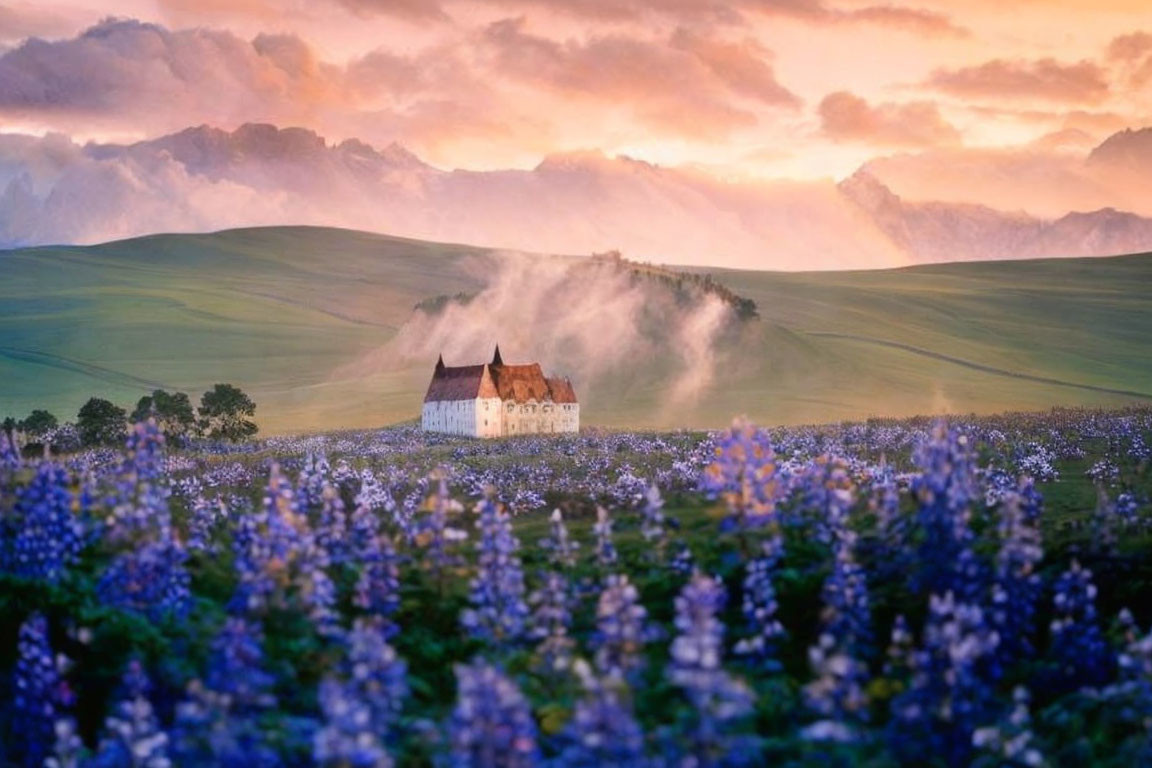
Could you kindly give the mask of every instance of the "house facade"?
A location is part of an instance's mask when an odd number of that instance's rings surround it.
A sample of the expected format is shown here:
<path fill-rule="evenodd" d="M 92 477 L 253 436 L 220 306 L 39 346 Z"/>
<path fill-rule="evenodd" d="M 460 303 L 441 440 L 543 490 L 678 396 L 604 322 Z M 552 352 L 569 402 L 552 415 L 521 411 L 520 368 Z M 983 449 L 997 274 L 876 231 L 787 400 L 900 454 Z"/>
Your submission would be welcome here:
<path fill-rule="evenodd" d="M 441 356 L 436 365 L 423 403 L 421 423 L 424 431 L 487 438 L 532 434 L 579 432 L 579 404 L 570 380 L 558 377 L 546 377 L 538 363 L 519 365 L 504 365 L 498 345 L 492 361 L 486 364 L 450 367 L 445 365 Z"/>

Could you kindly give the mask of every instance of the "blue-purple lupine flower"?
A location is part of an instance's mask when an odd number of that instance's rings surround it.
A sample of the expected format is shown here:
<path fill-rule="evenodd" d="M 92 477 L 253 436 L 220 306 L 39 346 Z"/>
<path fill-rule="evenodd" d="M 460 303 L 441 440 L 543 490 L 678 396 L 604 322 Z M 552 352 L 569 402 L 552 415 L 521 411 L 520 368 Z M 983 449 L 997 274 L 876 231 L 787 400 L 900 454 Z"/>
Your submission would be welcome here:
<path fill-rule="evenodd" d="M 103 573 L 97 586 L 97 593 L 104 604 L 143 615 L 157 621 L 167 618 L 183 619 L 191 608 L 190 576 L 185 565 L 188 555 L 178 542 L 169 537 L 158 540 L 147 541 L 118 555 Z"/>
<path fill-rule="evenodd" d="M 330 562 L 334 564 L 343 563 L 350 555 L 348 544 L 348 518 L 343 501 L 337 488 L 329 483 L 322 487 L 319 508 L 314 514 L 315 519 L 314 532 L 317 544 L 327 553 Z"/>
<path fill-rule="evenodd" d="M 969 523 L 971 504 L 978 494 L 974 477 L 974 464 L 967 437 L 938 424 L 930 438 L 916 449 L 914 457 L 921 473 L 913 479 L 912 490 L 919 503 L 917 518 L 923 537 L 919 549 L 919 566 L 916 577 L 919 588 L 924 592 L 940 595 L 950 591 L 966 600 L 974 601 L 983 595 L 971 550 L 973 536 Z"/>
<path fill-rule="evenodd" d="M 400 598 L 399 560 L 390 538 L 382 533 L 372 533 L 359 540 L 356 559 L 359 570 L 353 600 L 357 607 L 385 618 L 391 617 L 399 608 Z M 389 631 L 396 631 L 393 626 Z"/>
<path fill-rule="evenodd" d="M 7 707 L 12 743 L 8 756 L 19 764 L 33 768 L 39 768 L 53 748 L 55 737 L 55 724 L 64 709 L 71 704 L 71 694 L 60 673 L 62 661 L 55 656 L 49 641 L 47 620 L 39 613 L 30 616 L 20 627 L 17 644 L 17 660 L 12 679 L 11 697 Z"/>
<path fill-rule="evenodd" d="M 519 542 L 513 533 L 509 514 L 490 497 L 479 503 L 477 527 L 479 531 L 477 573 L 471 582 L 470 607 L 461 614 L 461 623 L 473 636 L 500 645 L 515 642 L 523 636 L 529 612 L 525 599 L 525 586 L 522 565 L 518 554 Z"/>
<path fill-rule="evenodd" d="M 745 683 L 726 672 L 722 667 L 724 628 L 720 615 L 726 601 L 725 588 L 719 580 L 696 572 L 675 600 L 675 626 L 678 633 L 671 644 L 668 677 L 671 683 L 683 689 L 692 707 L 692 714 L 682 730 L 678 751 L 681 764 L 701 766 L 743 765 L 750 761 L 746 743 L 727 732 L 733 723 L 751 713 L 754 697 Z"/>
<path fill-rule="evenodd" d="M 799 506 L 814 526 L 818 540 L 830 544 L 846 524 L 848 514 L 855 501 L 854 486 L 847 470 L 847 464 L 839 458 L 822 455 L 807 465 L 800 478 L 800 486 L 796 489 L 800 498 Z"/>
<path fill-rule="evenodd" d="M 373 729 L 370 708 L 337 680 L 326 679 L 319 684 L 318 697 L 323 717 L 323 725 L 314 733 L 312 755 L 316 764 L 324 768 L 391 768 L 394 764 L 380 735 Z"/>
<path fill-rule="evenodd" d="M 820 633 L 816 644 L 809 649 L 809 659 L 814 675 L 814 680 L 805 687 L 805 703 L 820 719 L 804 733 L 808 738 L 847 741 L 856 737 L 856 728 L 867 716 L 867 698 L 863 692 L 867 679 L 867 666 L 863 662 L 871 643 L 871 613 L 864 571 L 855 561 L 853 555 L 855 536 L 851 531 L 845 530 L 841 527 L 832 534 L 836 540 L 833 570 L 824 583 Z"/>
<path fill-rule="evenodd" d="M 1025 523 L 1038 528 L 1044 509 L 1044 502 L 1042 494 L 1035 486 L 1033 479 L 1029 477 L 1023 477 L 1018 480 L 1017 492 L 1017 502 L 1020 508 Z"/>
<path fill-rule="evenodd" d="M 973 733 L 973 745 L 978 752 L 972 768 L 1002 768 L 1006 766 L 1018 766 L 1022 768 L 1043 768 L 1046 764 L 1043 754 L 1036 744 L 1031 728 L 1031 718 L 1029 710 L 1030 694 L 1025 686 L 1017 686 L 1013 692 L 1013 706 L 997 725 L 979 728 Z"/>
<path fill-rule="evenodd" d="M 207 672 L 203 680 L 194 680 L 189 684 L 187 698 L 177 706 L 176 720 L 172 733 L 172 756 L 175 765 L 208 765 L 241 768 L 248 766 L 271 768 L 282 763 L 269 744 L 258 720 L 261 714 L 276 704 L 271 692 L 275 680 L 264 668 L 260 627 L 241 618 L 228 618 L 214 641 Z"/>
<path fill-rule="evenodd" d="M 867 666 L 854 656 L 828 632 L 819 634 L 816 644 L 808 649 L 809 664 L 814 678 L 803 689 L 805 705 L 818 718 L 803 729 L 802 736 L 809 741 L 825 741 L 852 742 L 860 737 L 859 727 L 868 717 L 868 698 L 865 690 L 868 674 Z"/>
<path fill-rule="evenodd" d="M 0 429 L 0 477 L 6 474 L 11 474 L 22 467 L 22 462 L 18 445 L 9 436 L 7 431 Z"/>
<path fill-rule="evenodd" d="M 773 576 L 779 557 L 775 543 L 763 542 L 760 556 L 746 562 L 741 609 L 747 628 L 747 636 L 738 641 L 734 649 L 737 654 L 749 656 L 772 668 L 777 668 L 778 664 L 774 659 L 775 646 L 785 635 L 784 627 L 776 617 L 778 607 L 773 580 Z"/>
<path fill-rule="evenodd" d="M 638 591 L 625 574 L 612 574 L 607 577 L 597 605 L 597 629 L 592 639 L 592 644 L 595 649 L 595 662 L 598 672 L 603 675 L 627 677 L 643 665 L 641 654 L 643 646 L 653 638 L 654 634 L 647 621 L 647 610 L 640 604 Z"/>
<path fill-rule="evenodd" d="M 1043 556 L 1040 532 L 1030 521 L 1024 506 L 1028 503 L 1018 492 L 1007 493 L 999 510 L 998 537 L 1000 545 L 995 562 L 995 570 L 988 618 L 1000 637 L 998 652 L 1004 666 L 1028 656 L 1033 652 L 1031 636 L 1034 630 L 1034 619 L 1041 588 L 1041 581 L 1036 569 Z"/>
<path fill-rule="evenodd" d="M 913 658 L 913 637 L 903 614 L 898 614 L 894 620 L 891 632 L 883 669 L 884 676 L 890 680 L 903 686 L 911 676 L 911 665 Z"/>
<path fill-rule="evenodd" d="M 597 506 L 597 520 L 593 527 L 593 532 L 596 538 L 595 556 L 597 564 L 603 568 L 609 568 L 618 561 L 618 555 L 613 538 L 613 525 L 610 513 L 603 507 Z"/>
<path fill-rule="evenodd" d="M 838 543 L 834 548 L 833 569 L 823 585 L 822 594 L 823 608 L 821 617 L 822 633 L 832 635 L 838 645 L 850 653 L 859 657 L 867 655 L 872 640 L 870 603 L 864 569 L 856 562 L 854 555 L 856 536 L 850 530 L 842 529 L 834 534 Z"/>
<path fill-rule="evenodd" d="M 168 768 L 173 764 L 168 755 L 169 735 L 162 729 L 148 696 L 149 685 L 139 661 L 131 661 L 123 685 L 123 698 L 114 704 L 111 712 L 106 719 L 104 730 L 95 756 L 90 765 L 94 768 Z"/>
<path fill-rule="evenodd" d="M 537 642 L 535 653 L 541 669 L 548 674 L 561 673 L 569 667 L 575 646 L 575 642 L 569 633 L 572 619 L 573 598 L 568 581 L 562 573 L 550 571 L 543 574 L 543 583 L 529 595 L 528 602 L 532 610 L 529 622 L 528 636 Z"/>
<path fill-rule="evenodd" d="M 640 532 L 646 544 L 645 551 L 648 558 L 658 563 L 663 563 L 668 540 L 667 531 L 667 524 L 663 513 L 664 501 L 656 484 L 650 484 L 644 495 L 644 502 L 641 508 L 641 523 Z"/>
<path fill-rule="evenodd" d="M 574 663 L 574 671 L 581 682 L 583 694 L 576 704 L 572 716 L 557 739 L 557 756 L 551 764 L 559 768 L 637 768 L 651 764 L 645 757 L 643 731 L 635 718 L 624 681 L 617 677 L 597 677 L 585 660 L 579 660 Z"/>
<path fill-rule="evenodd" d="M 528 702 L 516 685 L 497 668 L 480 659 L 468 665 L 456 665 L 458 691 L 456 704 L 447 726 L 449 747 L 444 764 L 459 768 L 531 768 L 539 764 L 540 756 L 537 744 L 537 727 Z"/>
<path fill-rule="evenodd" d="M 416 543 L 423 547 L 425 551 L 423 559 L 437 578 L 441 578 L 446 569 L 458 565 L 462 560 L 454 551 L 454 545 L 467 539 L 467 532 L 450 524 L 453 518 L 464 510 L 461 504 L 450 498 L 446 482 L 442 476 L 437 483 L 437 491 L 426 501 L 427 514 L 415 525 Z"/>
<path fill-rule="evenodd" d="M 1099 686 L 1109 681 L 1114 673 L 1116 658 L 1099 626 L 1095 604 L 1097 591 L 1090 572 L 1074 560 L 1069 570 L 1064 572 L 1056 581 L 1053 608 L 1054 617 L 1051 623 L 1049 657 L 1055 666 L 1049 684 L 1058 691 L 1074 690 L 1083 686 Z"/>
<path fill-rule="evenodd" d="M 972 738 L 975 729 L 990 720 L 994 693 L 989 681 L 995 678 L 990 671 L 994 666 L 998 638 L 978 606 L 957 602 L 950 592 L 942 597 L 932 595 L 921 649 L 914 652 L 910 661 L 912 676 L 909 689 L 893 700 L 888 742 L 898 758 L 917 765 L 925 755 L 934 755 L 950 766 L 967 766 L 973 750 Z"/>
<path fill-rule="evenodd" d="M 54 725 L 54 742 L 51 755 L 46 758 L 43 764 L 44 768 L 81 768 L 83 758 L 85 750 L 84 744 L 79 735 L 76 721 L 73 717 L 65 716 L 57 719 Z"/>
<path fill-rule="evenodd" d="M 386 747 L 407 692 L 406 665 L 387 642 L 386 622 L 381 617 L 360 618 L 345 638 L 346 656 L 340 675 L 325 679 L 320 686 L 320 701 L 325 721 L 314 737 L 312 753 L 320 765 L 384 766 L 392 765 Z"/>
<path fill-rule="evenodd" d="M 1140 698 L 1151 708 L 1147 711 L 1152 711 L 1152 630 L 1142 634 L 1130 611 L 1125 608 L 1120 612 L 1119 621 L 1122 631 L 1123 649 L 1118 656 L 1118 670 L 1122 681 L 1136 684 L 1142 688 Z"/>
<path fill-rule="evenodd" d="M 209 499 L 198 495 L 192 504 L 188 527 L 187 549 L 191 552 L 201 552 L 213 555 L 220 549 L 216 541 L 216 535 L 229 520 L 228 506 L 224 500 L 217 498 Z"/>
<path fill-rule="evenodd" d="M 724 499 L 730 513 L 722 526 L 726 530 L 744 530 L 762 527 L 775 521 L 781 493 L 776 456 L 768 433 L 755 427 L 748 422 L 737 420 L 730 428 L 715 437 L 714 461 L 705 468 L 701 482 L 701 489 L 711 497 Z"/>
<path fill-rule="evenodd" d="M 270 607 L 296 606 L 306 611 L 321 635 L 339 634 L 335 611 L 336 589 L 327 571 L 329 559 L 326 551 L 317 540 L 306 516 L 300 510 L 292 486 L 275 464 L 271 469 L 261 511 L 242 517 L 234 536 L 233 545 L 239 582 L 231 608 L 243 612 L 258 612 Z"/>
<path fill-rule="evenodd" d="M 110 537 L 114 540 L 133 540 L 141 535 L 166 534 L 172 525 L 168 503 L 169 493 L 165 471 L 165 438 L 153 418 L 134 424 L 127 440 L 127 455 L 124 459 L 115 480 L 115 492 L 110 500 L 111 512 L 108 521 Z"/>
<path fill-rule="evenodd" d="M 327 458 L 323 455 L 316 456 L 311 453 L 307 453 L 302 467 L 297 479 L 296 490 L 297 503 L 301 509 L 307 512 L 317 510 L 322 506 L 325 486 L 330 486 L 331 468 Z"/>
<path fill-rule="evenodd" d="M 387 623 L 379 617 L 364 617 L 356 620 L 351 631 L 345 637 L 346 657 L 344 665 L 344 682 L 360 699 L 368 704 L 376 733 L 383 735 L 396 726 L 401 707 L 408 694 L 407 666 L 388 642 Z"/>
<path fill-rule="evenodd" d="M 20 577 L 56 583 L 63 577 L 68 567 L 76 561 L 83 546 L 81 522 L 73 512 L 74 497 L 69 488 L 68 474 L 61 468 L 45 460 L 40 466 L 34 478 L 19 494 L 14 508 L 13 531 L 9 541 L 0 541 L 0 562 L 6 572 Z"/>
<path fill-rule="evenodd" d="M 247 711 L 271 707 L 275 700 L 270 693 L 275 679 L 265 670 L 262 646 L 263 636 L 260 625 L 237 617 L 229 617 L 214 640 L 208 669 L 203 681 L 209 689 L 228 695 L 236 710 Z"/>
<path fill-rule="evenodd" d="M 690 576 L 696 567 L 695 557 L 691 548 L 685 540 L 679 539 L 676 544 L 675 553 L 669 563 L 669 567 L 673 572 L 683 576 Z"/>
<path fill-rule="evenodd" d="M 571 539 L 561 513 L 559 509 L 554 509 L 550 517 L 550 536 L 540 541 L 539 546 L 549 552 L 549 561 L 553 566 L 561 568 L 569 568 L 574 566 L 576 561 L 576 552 L 579 547 L 579 543 Z"/>

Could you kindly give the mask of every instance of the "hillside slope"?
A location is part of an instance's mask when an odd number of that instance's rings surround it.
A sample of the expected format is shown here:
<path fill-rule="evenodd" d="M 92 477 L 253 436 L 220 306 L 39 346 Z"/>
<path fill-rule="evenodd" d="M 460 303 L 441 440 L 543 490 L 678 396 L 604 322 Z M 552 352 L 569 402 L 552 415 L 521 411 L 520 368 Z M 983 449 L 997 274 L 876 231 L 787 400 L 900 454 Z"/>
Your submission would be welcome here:
<path fill-rule="evenodd" d="M 558 290 L 554 274 L 545 301 L 532 299 L 538 275 L 524 264 L 573 264 L 572 259 L 511 254 L 334 229 L 281 227 L 192 235 L 164 235 L 87 247 L 41 247 L 0 253 L 0 416 L 45 407 L 68 419 L 91 394 L 129 404 L 155 385 L 197 393 L 217 381 L 232 381 L 255 395 L 263 428 L 280 431 L 376 425 L 415 416 L 434 356 L 401 341 L 418 335 L 428 344 L 452 346 L 449 364 L 487 357 L 498 340 L 511 361 L 538 356 L 548 369 L 598 377 L 581 391 L 586 423 L 625 426 L 709 426 L 742 412 L 765 422 L 790 423 L 925 412 L 1041 408 L 1057 404 L 1115 405 L 1152 398 L 1152 358 L 1146 351 L 1152 324 L 1152 256 L 953 264 L 862 272 L 785 273 L 730 271 L 715 273 L 720 282 L 758 303 L 760 318 L 727 335 L 698 334 L 701 316 L 667 317 L 680 330 L 658 345 L 645 336 L 601 354 L 587 344 L 628 337 L 628 302 L 649 306 L 652 298 L 613 286 L 613 305 L 605 311 Z M 459 293 L 480 295 L 481 314 L 455 334 L 451 322 L 432 337 L 414 319 L 413 307 L 423 299 Z"/>

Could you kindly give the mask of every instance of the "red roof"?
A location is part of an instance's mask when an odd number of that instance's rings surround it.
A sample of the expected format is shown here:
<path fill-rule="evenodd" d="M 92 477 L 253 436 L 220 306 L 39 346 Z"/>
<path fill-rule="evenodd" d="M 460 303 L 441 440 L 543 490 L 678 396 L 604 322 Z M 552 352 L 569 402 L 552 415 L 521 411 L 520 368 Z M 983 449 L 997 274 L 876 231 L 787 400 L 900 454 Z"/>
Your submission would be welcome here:
<path fill-rule="evenodd" d="M 547 378 L 549 388 L 552 394 L 552 400 L 557 403 L 576 403 L 578 402 L 571 382 L 567 379 L 557 378 Z"/>
<path fill-rule="evenodd" d="M 498 351 L 493 364 L 452 367 L 445 366 L 441 359 L 437 364 L 424 401 L 451 401 L 498 397 L 502 400 L 522 403 L 534 400 L 538 402 L 577 403 L 576 395 L 570 381 L 566 379 L 545 377 L 538 363 L 523 365 L 505 365 L 500 360 Z"/>
<path fill-rule="evenodd" d="M 425 397 L 425 402 L 440 401 L 471 400 L 477 397 L 486 366 L 480 365 L 449 367 L 438 364 L 436 368 Z"/>

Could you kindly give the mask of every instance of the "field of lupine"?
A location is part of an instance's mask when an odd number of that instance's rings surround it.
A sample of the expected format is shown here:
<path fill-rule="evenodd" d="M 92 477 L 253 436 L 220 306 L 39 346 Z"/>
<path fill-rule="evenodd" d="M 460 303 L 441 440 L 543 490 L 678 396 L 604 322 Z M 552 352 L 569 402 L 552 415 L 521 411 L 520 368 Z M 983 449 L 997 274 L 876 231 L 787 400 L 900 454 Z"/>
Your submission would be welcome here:
<path fill-rule="evenodd" d="M 591 433 L 482 442 L 425 435 L 412 428 L 270 440 L 244 445 L 167 446 L 153 423 L 135 425 L 125 447 L 32 461 L 0 443 L 0 754 L 9 766 L 715 766 L 758 765 L 1127 766 L 1152 764 L 1152 411 L 1075 411 L 931 421 L 915 420 L 764 430 L 740 422 L 720 433 Z"/>

